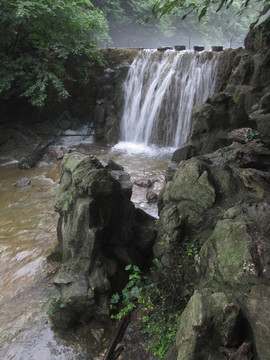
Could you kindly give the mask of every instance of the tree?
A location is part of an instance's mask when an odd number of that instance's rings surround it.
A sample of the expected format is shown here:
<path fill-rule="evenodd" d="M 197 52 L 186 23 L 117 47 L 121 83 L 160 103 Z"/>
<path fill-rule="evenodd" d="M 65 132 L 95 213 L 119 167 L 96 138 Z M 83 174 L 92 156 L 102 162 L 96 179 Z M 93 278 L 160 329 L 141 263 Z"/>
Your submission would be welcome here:
<path fill-rule="evenodd" d="M 112 40 L 111 45 L 123 47 L 129 46 L 136 47 L 158 47 L 162 45 L 173 46 L 179 44 L 188 46 L 201 45 L 207 48 L 216 45 L 239 47 L 243 45 L 243 41 L 248 31 L 250 23 L 254 21 L 256 17 L 256 12 L 245 13 L 245 16 L 239 17 L 233 16 L 241 10 L 241 0 L 234 0 L 233 4 L 224 12 L 220 11 L 216 13 L 216 8 L 210 5 L 206 14 L 202 17 L 199 23 L 196 11 L 191 12 L 184 21 L 180 21 L 185 13 L 177 6 L 172 13 L 168 12 L 166 17 L 164 16 L 149 17 L 153 8 L 157 4 L 157 0 L 92 0 L 93 4 L 101 9 L 106 16 L 109 24 L 109 33 Z M 146 23 L 143 19 L 149 19 Z M 198 1 L 195 3 L 203 3 Z"/>
<path fill-rule="evenodd" d="M 69 95 L 63 84 L 65 70 L 64 65 L 69 56 L 73 55 L 84 56 L 92 60 L 102 60 L 96 47 L 98 41 L 107 39 L 108 24 L 105 18 L 100 10 L 94 7 L 89 0 L 2 0 L 0 6 L 0 98 L 5 99 L 15 95 L 28 97 L 32 105 L 42 106 L 47 96 L 48 86 L 55 88 L 60 99 L 66 99 Z"/>
<path fill-rule="evenodd" d="M 232 0 L 205 0 L 201 1 L 187 0 L 158 0 L 153 7 L 152 10 L 154 17 L 161 17 L 168 14 L 173 14 L 179 9 L 183 11 L 182 19 L 185 18 L 194 11 L 198 13 L 198 19 L 201 20 L 206 14 L 209 9 L 214 8 L 216 12 L 217 12 L 224 8 L 228 9 L 236 3 L 240 3 L 240 7 L 239 14 L 246 10 L 251 5 L 255 3 L 260 4 L 261 11 L 262 10 L 269 5 L 269 0 Z"/>
<path fill-rule="evenodd" d="M 258 16 L 258 12 L 253 10 L 246 11 L 245 16 L 235 16 L 241 9 L 241 5 L 239 0 L 237 0 L 225 11 L 220 11 L 216 12 L 216 8 L 210 6 L 204 16 L 198 22 L 198 13 L 195 11 L 190 12 L 188 16 L 186 16 L 184 21 L 181 21 L 185 13 L 179 8 L 175 8 L 174 12 L 160 18 L 165 19 L 170 22 L 172 26 L 175 26 L 176 30 L 175 32 L 182 35 L 181 40 L 183 44 L 187 44 L 190 39 L 193 45 L 202 45 L 208 48 L 214 45 L 221 45 L 225 47 L 231 45 L 235 47 L 239 47 L 243 45 L 243 41 L 248 31 L 251 22 L 255 21 L 256 17 Z"/>

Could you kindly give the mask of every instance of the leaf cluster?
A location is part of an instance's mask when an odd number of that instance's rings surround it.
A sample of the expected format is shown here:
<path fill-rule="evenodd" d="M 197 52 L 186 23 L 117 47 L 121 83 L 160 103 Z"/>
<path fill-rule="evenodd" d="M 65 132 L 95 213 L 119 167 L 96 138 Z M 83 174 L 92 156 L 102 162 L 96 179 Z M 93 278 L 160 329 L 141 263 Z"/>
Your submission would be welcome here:
<path fill-rule="evenodd" d="M 109 3 L 105 0 L 94 0 L 95 5 L 99 7 L 107 16 L 109 24 L 109 32 L 112 39 L 112 44 L 116 46 L 151 47 L 157 47 L 161 45 L 172 45 L 180 44 L 188 46 L 191 42 L 195 45 L 199 44 L 208 47 L 219 44 L 225 46 L 232 43 L 234 47 L 242 46 L 243 40 L 248 31 L 250 24 L 255 20 L 258 15 L 257 11 L 262 0 L 251 0 L 247 3 L 242 0 L 225 1 L 219 0 L 205 0 L 199 1 L 189 0 L 114 0 Z M 243 9 L 251 8 L 245 12 L 245 16 L 240 16 Z M 255 2 L 258 7 L 253 7 Z"/>
<path fill-rule="evenodd" d="M 42 106 L 47 95 L 48 87 L 52 86 L 56 91 L 59 98 L 64 99 L 69 96 L 63 84 L 65 72 L 64 65 L 69 56 L 86 56 L 89 60 L 101 58 L 95 48 L 99 40 L 107 39 L 108 24 L 102 12 L 93 6 L 89 0 L 2 0 L 0 6 L 0 76 L 1 80 L 0 87 L 0 96 L 4 99 L 14 95 L 27 96 L 33 105 Z"/>
<path fill-rule="evenodd" d="M 218 12 L 224 9 L 228 10 L 234 3 L 240 4 L 240 8 L 238 14 L 242 13 L 255 1 L 251 0 L 205 0 L 201 1 L 187 0 L 157 0 L 152 9 L 152 13 L 154 17 L 159 18 L 169 14 L 176 14 L 179 10 L 184 11 L 182 18 L 183 20 L 190 14 L 194 11 L 197 13 L 199 21 L 205 16 L 208 10 L 214 7 L 216 12 Z M 262 9 L 269 4 L 269 0 L 256 0 L 255 2 L 260 4 L 261 8 Z"/>
<path fill-rule="evenodd" d="M 144 278 L 142 274 L 140 268 L 135 265 L 127 265 L 125 268 L 126 271 L 130 271 L 129 279 L 126 285 L 122 291 L 121 297 L 118 293 L 113 294 L 110 301 L 110 308 L 113 312 L 117 308 L 117 304 L 121 302 L 121 308 L 119 312 L 110 316 L 115 319 L 120 319 L 124 316 L 128 314 L 131 310 L 135 308 L 137 304 L 142 298 L 142 289 Z"/>
<path fill-rule="evenodd" d="M 196 229 L 192 229 L 190 233 L 186 235 L 183 241 L 179 241 L 168 244 L 162 243 L 158 244 L 164 247 L 163 253 L 168 255 L 171 261 L 169 265 L 165 266 L 161 261 L 155 258 L 149 273 L 147 275 L 143 274 L 137 266 L 129 265 L 125 268 L 129 273 L 129 279 L 121 294 L 114 294 L 111 299 L 111 309 L 114 313 L 111 318 L 120 319 L 136 307 L 142 315 L 142 333 L 150 340 L 150 344 L 147 349 L 152 351 L 158 358 L 162 359 L 175 337 L 182 312 L 193 291 L 194 287 L 193 278 L 195 273 L 194 264 L 194 259 L 200 248 L 200 236 Z"/>

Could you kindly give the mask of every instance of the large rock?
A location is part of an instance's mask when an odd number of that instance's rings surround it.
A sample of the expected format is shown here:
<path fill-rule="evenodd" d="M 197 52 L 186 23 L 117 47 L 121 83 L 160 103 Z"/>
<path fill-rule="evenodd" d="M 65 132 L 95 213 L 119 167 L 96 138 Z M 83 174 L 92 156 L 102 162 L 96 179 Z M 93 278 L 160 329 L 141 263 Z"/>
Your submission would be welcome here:
<path fill-rule="evenodd" d="M 250 26 L 250 30 L 246 37 L 244 42 L 245 46 L 247 49 L 252 51 L 253 52 L 257 52 L 265 50 L 268 50 L 270 45 L 270 39 L 269 35 L 270 25 L 269 8 L 268 10 L 266 6 L 265 9 L 260 19 L 254 23 Z"/>
<path fill-rule="evenodd" d="M 236 346 L 239 342 L 243 342 L 240 331 L 240 326 L 242 326 L 242 320 L 240 306 L 236 304 L 222 292 L 213 293 L 208 289 L 204 289 L 202 292 L 196 291 L 191 298 L 182 315 L 179 328 L 176 337 L 176 345 L 179 350 L 177 360 L 207 359 L 220 360 L 225 359 L 223 348 L 231 348 L 231 352 L 237 353 Z"/>
<path fill-rule="evenodd" d="M 231 94 L 223 92 L 225 93 L 219 93 L 209 96 L 205 104 L 203 103 L 195 105 L 192 112 L 192 125 L 190 134 L 186 143 L 181 147 L 175 151 L 172 157 L 172 161 L 179 163 L 181 160 L 185 160 L 194 156 L 201 155 L 211 152 L 219 148 L 230 144 L 232 142 L 228 137 L 228 132 L 236 128 L 244 125 L 249 120 L 241 102 L 235 102 Z"/>
<path fill-rule="evenodd" d="M 55 297 L 52 304 L 50 316 L 54 326 L 65 328 L 79 322 L 87 322 L 93 317 L 109 316 L 109 300 L 112 293 L 120 290 L 126 280 L 124 268 L 127 264 L 135 264 L 143 268 L 151 256 L 153 242 L 155 238 L 154 219 L 141 211 L 136 210 L 134 206 L 130 201 L 130 193 L 127 189 L 127 183 L 128 175 L 122 170 L 111 170 L 109 167 L 122 169 L 111 161 L 106 168 L 94 157 L 74 152 L 65 156 L 61 169 L 61 180 L 57 195 L 55 207 L 60 216 L 58 223 L 58 239 L 59 243 L 51 258 L 59 258 L 63 264 L 59 272 L 53 280 L 55 288 Z M 121 173 L 125 180 L 121 183 Z"/>
<path fill-rule="evenodd" d="M 167 183 L 160 196 L 159 203 L 160 209 L 159 230 L 154 250 L 155 256 L 166 266 L 171 266 L 176 244 L 178 244 L 178 253 L 183 254 L 187 245 L 192 246 L 191 235 L 194 230 L 198 234 L 200 251 L 194 258 L 194 262 L 181 258 L 183 275 L 183 294 L 186 287 L 191 297 L 182 315 L 176 339 L 179 360 L 216 359 L 249 359 L 254 358 L 264 360 L 270 358 L 269 348 L 270 332 L 269 310 L 270 268 L 269 260 L 270 252 L 270 227 L 269 223 L 270 203 L 270 156 L 269 143 L 265 140 L 254 140 L 241 143 L 237 142 L 211 153 L 180 162 L 173 178 Z M 195 266 L 196 274 L 193 278 L 195 292 L 192 297 L 192 289 L 189 285 L 190 277 Z"/>
<path fill-rule="evenodd" d="M 202 221 L 202 217 L 206 209 L 212 206 L 215 201 L 215 190 L 209 182 L 207 170 L 204 169 L 204 164 L 193 157 L 189 162 L 184 162 L 180 163 L 178 170 L 175 175 L 172 182 L 169 182 L 163 195 L 163 199 L 164 203 L 175 203 L 178 209 L 179 215 L 185 217 L 187 222 L 194 224 L 192 225 L 198 224 Z"/>
<path fill-rule="evenodd" d="M 246 48 L 238 51 L 229 50 L 222 53 L 218 74 L 217 90 L 224 92 L 210 96 L 206 102 L 195 106 L 193 110 L 191 132 L 187 142 L 173 154 L 172 164 L 166 178 L 167 182 L 159 196 L 160 226 L 154 250 L 155 254 L 165 266 L 171 266 L 171 260 L 175 255 L 176 243 L 183 282 L 182 295 L 188 290 L 190 298 L 182 313 L 173 352 L 166 358 L 172 360 L 197 360 L 201 359 L 214 360 L 270 360 L 270 323 L 269 319 L 270 271 L 270 227 L 269 223 L 270 203 L 270 193 L 269 92 L 270 70 L 269 12 L 266 8 L 265 21 L 253 25 L 245 41 Z M 196 235 L 196 255 L 184 261 L 183 254 L 194 245 L 193 229 Z M 194 287 L 189 286 L 188 278 L 194 266 L 197 275 L 193 277 Z M 223 147 L 227 143 L 231 142 L 231 146 Z M 198 182 L 205 173 L 203 181 Z"/>

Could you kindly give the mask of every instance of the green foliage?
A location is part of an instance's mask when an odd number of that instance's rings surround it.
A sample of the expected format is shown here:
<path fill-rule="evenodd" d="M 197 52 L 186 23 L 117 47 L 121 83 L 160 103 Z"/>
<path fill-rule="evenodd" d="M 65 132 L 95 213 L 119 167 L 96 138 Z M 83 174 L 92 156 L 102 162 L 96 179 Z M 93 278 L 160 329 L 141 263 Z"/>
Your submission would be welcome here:
<path fill-rule="evenodd" d="M 147 350 L 152 350 L 155 355 L 162 359 L 169 348 L 170 344 L 175 340 L 176 333 L 178 328 L 180 317 L 179 313 L 171 314 L 166 313 L 168 312 L 159 312 L 155 311 L 150 315 L 143 316 L 142 320 L 146 327 L 141 331 L 149 337 L 152 336 L 157 339 L 148 346 Z"/>
<path fill-rule="evenodd" d="M 181 44 L 189 46 L 190 41 L 194 46 L 199 44 L 208 47 L 219 44 L 225 46 L 232 45 L 236 47 L 242 46 L 243 40 L 248 31 L 250 23 L 254 21 L 258 15 L 257 8 L 254 6 L 241 17 L 234 15 L 241 13 L 242 0 L 234 0 L 227 9 L 225 5 L 218 12 L 219 1 L 206 0 L 201 2 L 187 1 L 127 0 L 114 0 L 108 3 L 106 0 L 94 0 L 94 5 L 99 7 L 106 14 L 109 24 L 109 32 L 115 46 L 154 47 L 162 45 L 174 45 Z M 155 16 L 151 16 L 152 10 Z M 221 10 L 226 8 L 226 12 Z"/>
<path fill-rule="evenodd" d="M 246 142 L 249 142 L 255 139 L 259 138 L 260 134 L 259 132 L 255 130 L 256 131 L 249 132 L 248 134 L 248 138 L 247 136 Z"/>
<path fill-rule="evenodd" d="M 142 321 L 144 325 L 142 333 L 152 340 L 147 349 L 152 351 L 152 352 L 161 359 L 163 358 L 170 345 L 175 338 L 182 309 L 186 301 L 182 296 L 181 291 L 183 283 L 182 272 L 182 266 L 180 265 L 171 268 L 167 268 L 157 259 L 153 259 L 153 268 L 143 290 L 143 297 L 141 301 L 141 311 L 143 312 Z"/>
<path fill-rule="evenodd" d="M 239 7 L 238 14 L 242 13 L 247 9 L 254 3 L 252 0 L 205 0 L 196 2 L 192 0 L 158 0 L 152 8 L 152 12 L 155 17 L 161 17 L 165 15 L 171 14 L 175 14 L 179 9 L 183 11 L 183 15 L 182 18 L 185 18 L 194 11 L 197 13 L 199 21 L 205 16 L 209 9 L 214 8 L 217 13 L 223 9 L 229 10 L 228 9 L 236 4 L 241 6 Z M 260 3 L 261 10 L 269 4 L 269 0 L 256 0 L 256 3 Z"/>
<path fill-rule="evenodd" d="M 42 310 L 48 307 L 48 309 L 46 313 L 47 315 L 51 315 L 53 313 L 53 309 L 56 303 L 58 303 L 60 308 L 64 308 L 68 307 L 68 301 L 70 301 L 66 298 L 57 298 L 49 297 L 45 303 L 43 303 L 42 308 Z"/>
<path fill-rule="evenodd" d="M 186 236 L 184 240 L 186 251 L 187 256 L 191 256 L 193 257 L 197 254 L 198 254 L 200 246 L 199 244 L 200 236 L 196 231 L 194 228 L 191 233 L 191 236 Z"/>
<path fill-rule="evenodd" d="M 242 0 L 235 0 L 227 7 L 222 7 L 217 12 L 219 1 L 204 1 L 200 2 L 176 1 L 158 1 L 152 9 L 155 19 L 165 19 L 173 25 L 182 35 L 182 39 L 185 35 L 193 42 L 200 43 L 205 46 L 210 46 L 219 44 L 225 46 L 230 44 L 236 47 L 241 46 L 244 38 L 248 31 L 250 24 L 257 19 L 259 14 L 258 10 L 259 6 L 247 7 L 244 15 L 241 16 Z M 226 9 L 226 11 L 221 11 L 221 9 Z"/>
<path fill-rule="evenodd" d="M 116 305 L 121 301 L 121 307 L 119 311 L 116 315 L 110 315 L 115 319 L 120 319 L 136 307 L 139 307 L 143 314 L 142 318 L 143 328 L 142 333 L 148 337 L 154 338 L 147 350 L 150 350 L 162 360 L 171 343 L 174 339 L 176 334 L 179 318 L 178 306 L 182 300 L 181 296 L 176 295 L 181 276 L 180 275 L 181 267 L 176 268 L 174 272 L 168 271 L 157 258 L 153 261 L 154 267 L 150 276 L 143 276 L 139 268 L 133 265 L 128 265 L 125 269 L 130 271 L 129 280 L 122 292 L 122 296 L 115 294 L 112 296 L 110 305 L 112 310 L 116 310 Z"/>
<path fill-rule="evenodd" d="M 122 307 L 120 311 L 115 315 L 111 315 L 112 318 L 119 319 L 126 315 L 134 308 L 135 308 L 139 300 L 141 299 L 142 293 L 143 277 L 141 271 L 137 266 L 133 265 L 127 265 L 125 268 L 126 271 L 132 271 L 129 275 L 129 280 L 126 285 L 122 291 Z M 111 310 L 115 309 L 121 298 L 119 294 L 117 293 L 111 297 L 110 306 Z"/>
<path fill-rule="evenodd" d="M 0 80 L 0 96 L 5 99 L 15 95 L 26 96 L 34 106 L 42 106 L 47 95 L 48 88 L 51 87 L 55 89 L 59 99 L 66 99 L 69 95 L 64 86 L 65 74 L 65 62 L 71 55 L 82 56 L 95 61 L 101 60 L 101 56 L 95 48 L 99 40 L 107 40 L 108 25 L 101 11 L 95 8 L 89 0 L 31 0 L 2 0 L 0 7 Z"/>
<path fill-rule="evenodd" d="M 121 294 L 114 294 L 111 299 L 111 310 L 114 312 L 121 303 L 121 306 L 117 313 L 111 316 L 115 319 L 120 319 L 136 307 L 142 314 L 142 318 L 143 328 L 142 333 L 150 339 L 150 346 L 146 349 L 150 350 L 161 359 L 163 358 L 170 345 L 175 338 L 181 313 L 188 299 L 189 290 L 193 287 L 193 283 L 185 283 L 186 278 L 183 269 L 183 265 L 186 260 L 190 263 L 199 250 L 199 241 L 200 237 L 194 229 L 190 236 L 186 236 L 181 246 L 176 246 L 170 247 L 164 243 L 164 252 L 169 252 L 173 261 L 172 265 L 165 267 L 158 259 L 154 259 L 152 268 L 148 276 L 143 275 L 139 268 L 133 265 L 128 265 L 125 269 L 130 272 L 128 281 Z"/>

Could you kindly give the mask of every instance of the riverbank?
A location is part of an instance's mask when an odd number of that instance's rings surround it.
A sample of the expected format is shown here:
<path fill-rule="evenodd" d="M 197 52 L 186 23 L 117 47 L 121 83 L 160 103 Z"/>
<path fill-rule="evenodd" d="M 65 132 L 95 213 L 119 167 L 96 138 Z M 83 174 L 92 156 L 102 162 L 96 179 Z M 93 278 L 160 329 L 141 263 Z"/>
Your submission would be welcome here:
<path fill-rule="evenodd" d="M 108 341 L 114 333 L 114 327 L 94 322 L 64 334 L 53 332 L 49 323 L 47 312 L 49 305 L 48 301 L 51 295 L 50 279 L 55 273 L 55 265 L 47 263 L 46 257 L 51 253 L 57 242 L 56 230 L 57 216 L 54 210 L 55 193 L 59 183 L 61 160 L 57 160 L 52 154 L 50 147 L 34 168 L 26 170 L 18 169 L 18 163 L 42 138 L 47 132 L 47 124 L 43 124 L 44 128 L 38 128 L 37 134 L 33 130 L 32 123 L 30 130 L 26 125 L 22 126 L 8 127 L 8 133 L 0 134 L 13 134 L 5 137 L 6 141 L 1 152 L 0 180 L 1 194 L 1 224 L 0 245 L 1 269 L 3 276 L 1 280 L 1 305 L 4 310 L 1 314 L 1 348 L 0 353 L 3 358 L 21 359 L 39 354 L 39 358 L 46 360 L 50 358 L 61 359 L 68 357 L 72 359 L 87 359 L 94 354 L 104 353 L 108 345 Z M 169 158 L 168 154 L 159 154 L 155 160 L 154 149 L 149 156 L 131 153 L 128 149 L 113 149 L 101 143 L 94 144 L 92 139 L 72 136 L 63 138 L 63 144 L 57 143 L 56 147 L 65 147 L 68 151 L 76 149 L 86 153 L 96 154 L 102 161 L 106 162 L 111 158 L 124 165 L 131 174 L 133 182 L 151 178 L 155 179 L 156 192 L 161 188 Z M 134 202 L 156 216 L 157 209 L 155 204 L 148 204 L 146 198 L 146 188 L 135 184 Z M 31 184 L 23 187 L 14 187 L 15 182 L 25 177 L 30 178 Z M 99 341 L 92 335 L 92 328 L 96 330 L 106 329 L 103 333 L 105 340 Z"/>

